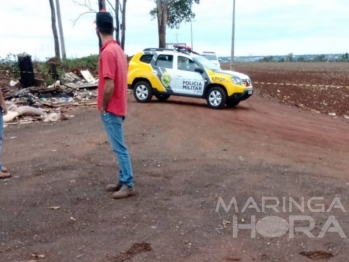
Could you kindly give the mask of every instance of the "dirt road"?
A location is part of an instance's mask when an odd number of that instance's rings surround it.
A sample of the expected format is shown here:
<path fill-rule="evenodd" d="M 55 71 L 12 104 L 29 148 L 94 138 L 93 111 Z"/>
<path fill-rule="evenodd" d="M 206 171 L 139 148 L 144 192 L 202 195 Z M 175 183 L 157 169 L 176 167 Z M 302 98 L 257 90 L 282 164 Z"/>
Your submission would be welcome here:
<path fill-rule="evenodd" d="M 323 200 L 313 201 L 311 207 L 319 209 L 315 204 L 325 204 L 327 211 L 334 198 L 338 197 L 345 210 L 349 210 L 348 190 L 349 186 L 349 124 L 344 121 L 317 114 L 306 113 L 298 109 L 274 103 L 255 96 L 233 109 L 218 111 L 207 108 L 205 101 L 179 98 L 172 98 L 166 103 L 137 104 L 130 95 L 129 115 L 125 123 L 126 139 L 132 158 L 137 196 L 119 201 L 111 199 L 111 195 L 104 191 L 105 185 L 116 178 L 117 164 L 108 144 L 96 109 L 75 111 L 72 120 L 51 124 L 10 126 L 5 129 L 3 161 L 14 175 L 10 180 L 0 181 L 0 261 L 25 262 L 33 260 L 54 262 L 59 261 L 113 262 L 130 261 L 218 262 L 223 261 L 293 261 L 302 262 L 324 259 L 323 261 L 348 261 L 348 240 L 341 238 L 337 232 L 327 232 L 321 239 L 310 238 L 301 232 L 295 232 L 293 238 L 287 233 L 280 237 L 268 238 L 268 232 L 280 233 L 292 216 L 307 215 L 315 219 L 315 228 L 310 232 L 317 238 L 329 217 L 334 216 L 345 234 L 349 237 L 349 222 L 346 214 L 338 206 L 329 212 L 313 213 L 307 206 L 308 199 L 322 196 Z M 234 238 L 234 215 L 238 224 L 251 224 L 252 217 L 256 216 L 257 221 L 268 216 L 276 216 L 281 218 L 260 223 L 255 237 L 251 238 L 251 230 L 240 229 Z M 275 198 L 281 201 L 276 211 L 268 207 L 263 214 L 252 207 L 241 212 L 250 196 L 257 203 L 257 209 L 262 210 L 262 197 L 275 197 L 266 204 L 275 204 Z M 300 204 L 302 196 L 305 201 L 304 213 L 294 205 L 291 213 L 287 201 L 284 208 L 283 200 L 290 197 Z M 219 196 L 227 206 L 232 198 L 236 199 L 238 212 L 234 211 L 234 205 L 227 213 L 221 205 L 216 211 Z M 295 221 L 295 227 L 308 227 L 309 221 Z M 42 260 L 32 255 L 46 255 Z"/>

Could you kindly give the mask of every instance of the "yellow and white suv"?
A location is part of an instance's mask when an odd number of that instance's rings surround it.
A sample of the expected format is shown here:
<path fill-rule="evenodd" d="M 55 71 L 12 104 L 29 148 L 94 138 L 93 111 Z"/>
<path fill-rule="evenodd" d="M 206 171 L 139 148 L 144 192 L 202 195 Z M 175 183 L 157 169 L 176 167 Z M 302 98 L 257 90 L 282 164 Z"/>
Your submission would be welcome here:
<path fill-rule="evenodd" d="M 134 55 L 129 63 L 128 76 L 128 88 L 133 90 L 134 96 L 137 101 L 141 103 L 151 102 L 153 95 L 159 100 L 163 101 L 167 100 L 171 95 L 206 99 L 209 108 L 220 109 L 226 106 L 233 107 L 237 105 L 242 101 L 248 99 L 253 93 L 253 88 L 250 78 L 246 75 L 232 71 L 223 70 L 204 57 L 185 46 L 174 46 L 175 49 L 148 48 Z"/>

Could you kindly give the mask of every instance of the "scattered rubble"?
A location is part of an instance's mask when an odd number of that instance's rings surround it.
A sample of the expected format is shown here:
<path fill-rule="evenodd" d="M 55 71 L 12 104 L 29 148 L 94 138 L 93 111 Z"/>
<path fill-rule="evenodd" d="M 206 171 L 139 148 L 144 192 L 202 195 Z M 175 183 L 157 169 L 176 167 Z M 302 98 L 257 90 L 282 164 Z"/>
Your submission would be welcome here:
<path fill-rule="evenodd" d="M 80 71 L 81 75 L 85 78 L 84 79 L 83 81 L 80 77 L 73 73 L 66 73 L 65 76 L 65 81 L 69 81 L 69 83 L 65 83 L 66 87 L 74 89 L 80 89 L 85 88 L 83 89 L 97 88 L 98 84 L 98 79 L 93 78 L 89 71 L 87 70 L 82 70 Z"/>
<path fill-rule="evenodd" d="M 12 124 L 18 124 L 31 123 L 40 121 L 45 122 L 55 122 L 64 120 L 68 120 L 71 116 L 65 114 L 71 107 L 88 106 L 92 106 L 96 105 L 98 79 L 93 78 L 88 70 L 81 70 L 81 74 L 85 78 L 83 79 L 73 73 L 66 73 L 63 80 L 58 80 L 54 83 L 50 85 L 45 85 L 43 80 L 39 79 L 35 79 L 35 86 L 26 88 L 22 88 L 19 81 L 11 80 L 8 84 L 1 80 L 0 84 L 1 90 L 6 101 L 6 106 L 9 113 L 3 117 L 5 125 Z"/>
<path fill-rule="evenodd" d="M 33 253 L 32 256 L 32 257 L 37 259 L 37 258 L 41 259 L 45 259 L 46 257 L 46 255 L 42 254 Z"/>

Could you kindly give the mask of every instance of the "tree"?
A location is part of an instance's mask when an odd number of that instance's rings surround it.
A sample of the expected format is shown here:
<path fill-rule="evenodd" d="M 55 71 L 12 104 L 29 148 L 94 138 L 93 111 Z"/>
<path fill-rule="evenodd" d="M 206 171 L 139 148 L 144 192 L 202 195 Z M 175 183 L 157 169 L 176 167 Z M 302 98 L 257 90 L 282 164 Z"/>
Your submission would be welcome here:
<path fill-rule="evenodd" d="M 150 12 L 151 17 L 158 20 L 159 48 L 166 48 L 166 25 L 170 28 L 179 28 L 180 24 L 184 21 L 189 22 L 196 16 L 192 11 L 192 7 L 193 3 L 199 4 L 201 0 L 154 0 L 157 6 L 152 10 Z"/>
<path fill-rule="evenodd" d="M 300 62 L 305 62 L 305 58 L 302 56 L 298 58 L 297 61 Z"/>
<path fill-rule="evenodd" d="M 115 15 L 115 23 L 116 21 L 115 25 L 116 27 L 115 38 L 118 43 L 120 43 L 120 28 L 119 24 L 120 26 L 119 12 L 120 0 L 116 0 L 115 3 L 115 7 L 114 11 Z M 121 10 L 121 7 L 120 8 Z"/>
<path fill-rule="evenodd" d="M 57 17 L 58 19 L 59 29 L 60 35 L 60 39 L 62 54 L 63 59 L 66 59 L 65 43 L 64 38 L 63 29 L 62 25 L 61 16 L 59 0 L 56 0 Z"/>
<path fill-rule="evenodd" d="M 327 60 L 325 55 L 323 54 L 319 55 L 317 55 L 314 60 L 319 62 L 323 62 Z"/>
<path fill-rule="evenodd" d="M 98 2 L 99 10 L 103 10 L 104 9 L 105 11 L 106 7 L 105 0 L 98 0 Z"/>
<path fill-rule="evenodd" d="M 115 0 L 115 5 L 112 4 L 110 0 L 107 0 L 108 3 L 110 7 L 113 11 L 112 16 L 115 16 L 115 38 L 116 40 L 120 45 L 123 50 L 125 46 L 125 40 L 126 20 L 126 4 L 127 0 L 122 0 L 122 4 L 121 5 L 120 0 Z M 82 16 L 89 13 L 97 13 L 97 11 L 96 11 L 92 8 L 91 3 L 89 0 L 85 0 L 83 4 L 79 1 L 73 0 L 73 2 L 88 9 L 89 10 L 85 12 L 81 14 L 80 14 L 76 20 L 74 20 L 74 26 L 80 18 Z M 98 7 L 100 12 L 102 9 L 106 10 L 106 1 L 104 0 L 98 0 Z M 121 44 L 120 41 L 120 12 L 121 14 Z M 101 47 L 101 43 L 100 41 L 100 45 Z"/>
<path fill-rule="evenodd" d="M 266 57 L 265 57 L 261 60 L 264 62 L 272 62 L 273 60 L 273 56 L 268 56 Z"/>
<path fill-rule="evenodd" d="M 287 61 L 292 62 L 293 62 L 293 53 L 289 53 L 287 56 Z"/>
<path fill-rule="evenodd" d="M 126 0 L 123 0 L 123 3 L 121 11 L 122 15 L 122 29 L 121 27 L 122 33 L 121 47 L 124 51 L 125 43 L 125 39 L 126 23 Z"/>
<path fill-rule="evenodd" d="M 106 10 L 105 0 L 98 0 L 99 10 L 99 11 Z M 102 45 L 102 41 L 98 33 L 97 32 L 97 36 L 99 41 L 99 52 L 101 52 Z"/>
<path fill-rule="evenodd" d="M 73 27 L 83 15 L 91 13 L 97 13 L 97 11 L 96 11 L 92 8 L 90 0 L 84 0 L 84 3 L 80 3 L 79 1 L 75 0 L 73 0 L 74 3 L 80 6 L 84 7 L 89 10 L 85 12 L 80 14 L 73 22 Z M 100 0 L 98 0 L 99 11 L 103 9 L 103 3 L 105 6 L 105 2 L 103 2 Z M 97 37 L 99 41 L 99 51 L 97 52 L 100 52 L 101 46 L 101 40 L 97 33 Z"/>
<path fill-rule="evenodd" d="M 51 11 L 51 20 L 53 35 L 54 39 L 55 55 L 56 58 L 60 59 L 60 50 L 58 36 L 56 24 L 56 16 L 55 7 L 53 1 L 54 0 L 49 0 Z"/>
<path fill-rule="evenodd" d="M 122 4 L 121 5 L 120 0 L 116 0 L 115 2 L 115 6 L 113 6 L 109 0 L 107 0 L 110 6 L 114 11 L 115 15 L 115 19 L 116 29 L 115 36 L 116 40 L 120 45 L 123 50 L 124 50 L 125 46 L 125 41 L 126 33 L 125 35 L 126 27 L 126 6 L 127 0 L 122 0 Z M 119 11 L 121 14 L 121 24 L 120 26 Z M 121 44 L 120 41 L 120 27 L 121 29 Z"/>

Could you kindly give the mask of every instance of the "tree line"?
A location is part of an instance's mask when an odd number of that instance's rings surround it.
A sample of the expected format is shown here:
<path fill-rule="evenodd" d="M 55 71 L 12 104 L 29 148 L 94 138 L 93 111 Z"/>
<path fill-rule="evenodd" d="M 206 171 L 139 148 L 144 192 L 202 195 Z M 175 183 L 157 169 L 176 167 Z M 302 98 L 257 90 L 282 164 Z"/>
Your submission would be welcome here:
<path fill-rule="evenodd" d="M 158 35 L 159 41 L 158 48 L 166 48 L 166 31 L 167 27 L 172 28 L 179 28 L 182 21 L 189 22 L 195 17 L 195 13 L 191 10 L 194 3 L 199 4 L 201 0 L 153 0 L 155 5 L 153 9 L 149 11 L 150 16 L 154 21 L 156 18 L 158 25 Z M 123 50 L 125 49 L 126 38 L 125 34 L 126 28 L 126 12 L 127 0 L 98 0 L 98 11 L 106 10 L 107 6 L 114 12 L 111 12 L 115 20 L 115 38 Z M 66 54 L 64 40 L 64 35 L 60 10 L 59 0 L 49 0 L 51 12 L 51 20 L 54 43 L 55 57 L 59 59 L 66 59 Z M 78 16 L 73 23 L 75 25 L 83 15 L 91 13 L 97 13 L 96 9 L 92 5 L 90 0 L 71 0 L 77 5 L 84 7 L 86 11 Z M 57 28 L 57 21 L 58 19 L 59 35 Z M 99 39 L 99 50 L 101 46 L 101 43 Z M 135 1 L 147 1 L 145 0 L 132 0 Z"/>
<path fill-rule="evenodd" d="M 259 60 L 259 62 L 325 62 L 329 61 L 336 62 L 349 62 L 349 54 L 347 53 L 339 55 L 335 55 L 337 56 L 335 58 L 331 56 L 323 54 L 315 55 L 303 55 L 295 56 L 291 53 L 285 56 L 266 56 Z"/>

